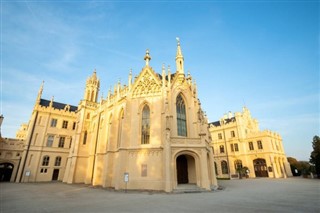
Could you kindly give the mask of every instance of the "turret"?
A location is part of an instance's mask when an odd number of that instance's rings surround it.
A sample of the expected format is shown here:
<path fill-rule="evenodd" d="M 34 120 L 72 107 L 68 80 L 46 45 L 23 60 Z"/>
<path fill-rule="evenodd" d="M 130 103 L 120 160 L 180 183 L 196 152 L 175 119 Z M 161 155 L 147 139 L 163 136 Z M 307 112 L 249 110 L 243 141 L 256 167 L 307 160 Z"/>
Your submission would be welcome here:
<path fill-rule="evenodd" d="M 177 73 L 182 74 L 184 74 L 184 58 L 182 54 L 180 43 L 180 39 L 179 38 L 175 38 L 177 39 L 177 46 L 176 61 L 176 65 Z"/>
<path fill-rule="evenodd" d="M 97 102 L 99 89 L 100 85 L 100 80 L 97 78 L 96 71 L 95 69 L 91 77 L 88 78 L 86 82 L 86 86 L 84 96 L 84 100 L 93 102 Z"/>

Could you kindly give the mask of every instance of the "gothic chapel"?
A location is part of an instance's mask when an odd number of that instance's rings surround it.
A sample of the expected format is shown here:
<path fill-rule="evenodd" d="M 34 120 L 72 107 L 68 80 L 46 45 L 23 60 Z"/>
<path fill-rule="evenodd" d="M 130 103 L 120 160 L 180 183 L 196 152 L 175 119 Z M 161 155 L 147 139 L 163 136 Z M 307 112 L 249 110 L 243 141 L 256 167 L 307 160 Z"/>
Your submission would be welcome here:
<path fill-rule="evenodd" d="M 68 156 L 63 182 L 72 183 L 82 183 L 114 188 L 118 190 L 124 189 L 161 190 L 168 192 L 175 190 L 179 184 L 193 184 L 202 189 L 208 190 L 217 185 L 214 169 L 213 153 L 210 146 L 211 138 L 209 133 L 207 120 L 203 114 L 197 95 L 196 85 L 192 81 L 190 74 L 184 75 L 184 60 L 178 39 L 176 59 L 176 72 L 172 75 L 169 66 L 167 72 L 163 65 L 161 74 L 156 73 L 149 64 L 151 59 L 148 49 L 144 58 L 146 64 L 136 79 L 132 83 L 132 75 L 130 71 L 128 86 L 122 86 L 118 84 L 113 94 L 109 91 L 107 98 L 97 102 L 98 93 L 100 84 L 95 72 L 87 80 L 84 98 L 79 104 L 77 114 L 77 125 L 73 143 Z M 124 173 L 128 179 L 124 181 Z"/>
<path fill-rule="evenodd" d="M 178 39 L 176 58 L 176 73 L 171 73 L 170 69 L 163 66 L 161 74 L 156 73 L 149 64 L 151 59 L 148 49 L 144 58 L 145 65 L 139 75 L 133 80 L 131 70 L 129 75 L 128 86 L 117 84 L 112 94 L 110 90 L 107 97 L 98 101 L 98 96 L 100 81 L 95 71 L 87 80 L 83 99 L 77 107 L 41 98 L 43 86 L 40 88 L 35 106 L 30 120 L 24 148 L 18 173 L 12 179 L 18 182 L 32 182 L 60 180 L 66 183 L 83 183 L 121 190 L 158 190 L 168 192 L 178 190 L 183 186 L 187 186 L 202 190 L 210 190 L 217 185 L 211 141 L 207 119 L 202 110 L 197 95 L 197 87 L 190 74 L 184 74 L 184 60 Z"/>

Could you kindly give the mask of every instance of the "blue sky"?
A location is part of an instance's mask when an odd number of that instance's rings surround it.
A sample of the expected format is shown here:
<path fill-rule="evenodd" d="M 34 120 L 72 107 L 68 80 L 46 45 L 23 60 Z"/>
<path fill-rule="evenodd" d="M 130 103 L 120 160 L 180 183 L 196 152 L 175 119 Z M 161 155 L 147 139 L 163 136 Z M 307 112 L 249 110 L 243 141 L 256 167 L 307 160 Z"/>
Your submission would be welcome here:
<path fill-rule="evenodd" d="M 175 71 L 176 37 L 180 37 L 185 63 L 185 71 L 189 70 L 198 85 L 199 97 L 210 121 L 218 120 L 227 111 L 238 112 L 245 105 L 249 108 L 253 117 L 258 119 L 261 129 L 268 129 L 281 133 L 286 154 L 301 160 L 308 160 L 312 149 L 311 142 L 314 135 L 319 135 L 319 46 L 320 42 L 319 29 L 319 1 L 123 1 L 7 1 L 1 0 L 1 112 L 5 117 L 2 127 L 2 136 L 13 137 L 20 124 L 29 120 L 41 82 L 46 81 L 42 98 L 49 99 L 54 96 L 56 101 L 77 105 L 82 98 L 86 79 L 96 69 L 101 81 L 101 91 L 106 97 L 108 89 L 119 81 L 127 85 L 129 69 L 133 69 L 133 75 L 138 75 L 144 65 L 143 57 L 148 47 L 152 58 L 150 65 L 160 74 L 162 64 L 170 65 Z"/>

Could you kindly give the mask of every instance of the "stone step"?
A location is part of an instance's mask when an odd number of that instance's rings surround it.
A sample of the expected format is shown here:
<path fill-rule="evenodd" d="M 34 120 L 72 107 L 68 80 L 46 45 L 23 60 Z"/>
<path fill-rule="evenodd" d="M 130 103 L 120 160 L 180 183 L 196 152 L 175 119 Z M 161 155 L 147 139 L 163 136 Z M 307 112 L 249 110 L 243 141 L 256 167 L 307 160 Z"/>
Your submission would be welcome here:
<path fill-rule="evenodd" d="M 195 184 L 179 184 L 175 190 L 172 192 L 177 193 L 197 193 L 206 192 L 208 191 L 204 189 L 199 187 Z"/>

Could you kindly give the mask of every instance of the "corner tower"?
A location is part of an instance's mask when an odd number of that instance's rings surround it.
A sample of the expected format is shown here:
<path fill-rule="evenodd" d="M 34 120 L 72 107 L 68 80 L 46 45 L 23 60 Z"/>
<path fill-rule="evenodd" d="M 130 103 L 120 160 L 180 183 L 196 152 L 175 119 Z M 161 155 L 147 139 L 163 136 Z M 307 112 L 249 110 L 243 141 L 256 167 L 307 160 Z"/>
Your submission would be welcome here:
<path fill-rule="evenodd" d="M 86 82 L 86 86 L 84 96 L 84 100 L 93 102 L 97 102 L 98 95 L 100 84 L 100 80 L 97 78 L 96 71 L 95 69 L 91 77 L 88 78 Z"/>

